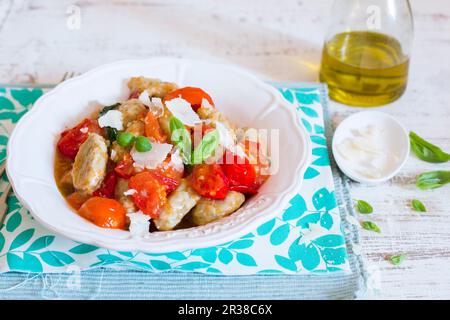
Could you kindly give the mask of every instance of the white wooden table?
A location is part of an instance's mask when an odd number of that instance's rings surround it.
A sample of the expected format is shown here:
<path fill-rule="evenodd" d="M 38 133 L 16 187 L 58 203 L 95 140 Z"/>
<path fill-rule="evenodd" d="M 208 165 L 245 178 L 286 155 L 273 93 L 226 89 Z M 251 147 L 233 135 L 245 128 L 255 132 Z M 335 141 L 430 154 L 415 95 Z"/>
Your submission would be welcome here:
<path fill-rule="evenodd" d="M 126 58 L 144 58 L 156 56 L 170 56 L 208 59 L 239 65 L 259 74 L 262 78 L 289 81 L 316 81 L 322 46 L 332 0 L 307 0 L 291 1 L 285 0 L 247 1 L 237 0 L 219 1 L 188 0 L 110 1 L 102 0 L 66 1 L 56 0 L 50 1 L 0 0 L 0 83 L 53 83 L 59 81 L 66 70 L 81 73 L 100 64 Z M 425 192 L 417 190 L 414 184 L 416 175 L 424 171 L 439 169 L 450 169 L 450 164 L 430 165 L 411 157 L 402 173 L 390 182 L 376 188 L 352 184 L 353 198 L 365 199 L 374 205 L 376 213 L 371 217 L 382 229 L 381 235 L 363 231 L 363 249 L 377 278 L 383 298 L 450 298 L 450 187 Z M 380 109 L 393 115 L 402 121 L 405 126 L 450 151 L 450 2 L 446 0 L 412 1 L 416 24 L 416 33 L 409 87 L 403 98 L 394 104 Z M 358 110 L 332 103 L 335 122 Z M 422 199 L 430 211 L 423 214 L 414 213 L 408 205 L 412 198 Z M 406 254 L 408 259 L 400 266 L 393 266 L 384 260 L 385 256 L 401 252 Z M 80 9 L 80 25 L 76 22 L 77 8 Z M 77 5 L 74 12 L 71 5 Z"/>

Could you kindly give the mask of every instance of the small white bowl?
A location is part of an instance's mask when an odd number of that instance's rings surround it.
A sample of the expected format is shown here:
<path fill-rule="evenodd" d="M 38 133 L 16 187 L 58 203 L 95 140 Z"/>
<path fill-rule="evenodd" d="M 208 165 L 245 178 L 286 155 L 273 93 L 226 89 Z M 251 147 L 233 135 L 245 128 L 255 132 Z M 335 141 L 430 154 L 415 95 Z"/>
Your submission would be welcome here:
<path fill-rule="evenodd" d="M 385 113 L 376 111 L 363 111 L 352 115 L 341 122 L 334 133 L 332 145 L 332 151 L 337 164 L 342 171 L 351 179 L 364 184 L 373 185 L 379 184 L 387 181 L 397 175 L 406 162 L 410 152 L 410 143 L 408 133 L 401 123 L 393 117 Z M 338 150 L 338 146 L 342 141 L 351 136 L 353 131 L 365 128 L 370 126 L 374 126 L 382 130 L 388 138 L 384 142 L 386 147 L 386 151 L 392 154 L 396 154 L 397 158 L 396 164 L 381 176 L 376 178 L 371 178 L 360 173 L 352 168 L 350 161 L 344 158 Z"/>
<path fill-rule="evenodd" d="M 32 109 L 18 123 L 9 140 L 7 173 L 16 195 L 25 207 L 29 209 L 37 221 L 49 229 L 81 242 L 121 251 L 166 252 L 212 246 L 232 240 L 255 230 L 258 226 L 279 214 L 301 187 L 304 173 L 311 160 L 311 143 L 307 132 L 301 125 L 294 107 L 274 88 L 241 69 L 229 66 L 184 59 L 155 58 L 144 60 L 128 60 L 101 66 L 80 76 L 64 82 L 38 100 Z M 145 239 L 135 238 L 127 231 L 100 228 L 82 218 L 69 207 L 58 190 L 53 175 L 53 164 L 56 143 L 61 132 L 90 114 L 98 103 L 109 104 L 126 99 L 129 94 L 126 84 L 130 77 L 140 75 L 176 82 L 181 86 L 189 85 L 204 88 L 213 98 L 217 107 L 236 125 L 279 130 L 279 155 L 279 170 L 262 187 L 259 193 L 250 199 L 233 215 L 201 227 L 173 231 L 152 233 Z"/>

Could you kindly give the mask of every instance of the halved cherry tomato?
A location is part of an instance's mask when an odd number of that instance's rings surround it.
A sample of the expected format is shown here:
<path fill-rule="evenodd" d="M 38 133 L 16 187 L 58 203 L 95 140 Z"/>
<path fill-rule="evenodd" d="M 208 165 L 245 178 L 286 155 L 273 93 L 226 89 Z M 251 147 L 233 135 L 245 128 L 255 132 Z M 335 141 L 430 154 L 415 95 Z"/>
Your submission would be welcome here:
<path fill-rule="evenodd" d="M 90 119 L 85 119 L 79 124 L 75 127 L 67 130 L 61 133 L 61 137 L 57 144 L 57 147 L 61 154 L 73 160 L 74 160 L 78 151 L 80 147 L 87 139 L 90 133 L 95 133 L 102 134 L 102 130 L 98 125 L 97 121 Z"/>
<path fill-rule="evenodd" d="M 101 185 L 93 194 L 95 196 L 107 198 L 112 198 L 113 200 L 115 193 L 115 189 L 117 182 L 117 176 L 115 172 L 111 170 L 105 177 Z"/>
<path fill-rule="evenodd" d="M 91 197 L 90 195 L 82 192 L 77 191 L 66 197 L 66 199 L 67 201 L 72 208 L 76 210 L 79 210 L 82 205 Z"/>
<path fill-rule="evenodd" d="M 184 87 L 171 92 L 164 97 L 164 101 L 168 101 L 177 98 L 181 97 L 182 98 L 190 103 L 194 111 L 196 111 L 200 108 L 202 104 L 202 100 L 205 99 L 209 102 L 211 106 L 215 106 L 214 105 L 212 98 L 203 90 L 199 88 L 193 87 Z"/>
<path fill-rule="evenodd" d="M 224 199 L 227 194 L 229 189 L 228 184 L 228 180 L 225 175 L 220 165 L 216 164 L 200 164 L 195 166 L 194 167 L 191 179 L 194 190 L 200 195 L 207 198 L 214 199 Z"/>
<path fill-rule="evenodd" d="M 122 160 L 116 165 L 115 169 L 114 169 L 118 176 L 125 179 L 129 179 L 135 172 L 135 170 L 134 165 L 133 167 L 134 162 L 130 154 L 126 154 Z"/>
<path fill-rule="evenodd" d="M 120 229 L 124 229 L 126 224 L 126 211 L 122 205 L 117 201 L 113 199 L 104 198 L 100 197 L 92 197 L 84 203 L 78 211 L 81 216 L 97 225 L 98 226 L 103 228 Z"/>
<path fill-rule="evenodd" d="M 164 162 L 159 165 L 156 169 L 147 171 L 151 172 L 164 186 L 165 184 L 167 194 L 168 194 L 175 190 L 178 186 L 184 174 L 184 170 L 178 170 L 171 162 L 171 156 L 169 155 Z"/>
<path fill-rule="evenodd" d="M 243 142 L 244 150 L 248 157 L 249 163 L 253 165 L 255 169 L 256 175 L 256 181 L 258 188 L 269 178 L 268 169 L 270 168 L 270 164 L 268 160 L 261 149 L 260 143 L 246 139 Z"/>
<path fill-rule="evenodd" d="M 244 193 L 248 193 L 252 194 L 256 193 L 259 186 L 256 180 L 257 177 L 254 165 L 250 164 L 247 158 L 244 159 L 228 152 L 224 154 L 222 167 L 225 174 L 229 181 L 229 186 L 230 190 L 239 192 Z"/>
<path fill-rule="evenodd" d="M 148 112 L 146 116 L 144 121 L 145 123 L 145 133 L 148 138 L 155 142 L 162 143 L 166 142 L 167 138 L 160 126 L 158 121 L 156 117 L 150 112 Z"/>
<path fill-rule="evenodd" d="M 166 187 L 161 183 L 158 180 L 151 172 L 147 172 L 143 171 L 130 178 L 129 183 L 129 188 L 137 191 L 132 196 L 134 202 L 138 208 L 146 214 L 153 218 L 158 218 L 160 209 L 163 207 L 167 200 L 166 193 Z"/>

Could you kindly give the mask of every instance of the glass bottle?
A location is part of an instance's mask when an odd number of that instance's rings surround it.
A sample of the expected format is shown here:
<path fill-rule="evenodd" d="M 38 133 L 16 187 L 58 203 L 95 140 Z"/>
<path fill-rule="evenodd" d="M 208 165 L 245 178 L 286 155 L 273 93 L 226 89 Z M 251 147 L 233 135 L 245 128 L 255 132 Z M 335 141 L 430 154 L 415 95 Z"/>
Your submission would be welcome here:
<path fill-rule="evenodd" d="M 328 84 L 330 97 L 334 100 L 349 105 L 370 107 L 388 104 L 400 98 L 406 89 L 408 78 L 408 73 L 413 36 L 413 18 L 409 0 L 335 0 L 332 11 L 331 22 L 325 41 L 323 52 L 320 76 L 321 81 Z"/>

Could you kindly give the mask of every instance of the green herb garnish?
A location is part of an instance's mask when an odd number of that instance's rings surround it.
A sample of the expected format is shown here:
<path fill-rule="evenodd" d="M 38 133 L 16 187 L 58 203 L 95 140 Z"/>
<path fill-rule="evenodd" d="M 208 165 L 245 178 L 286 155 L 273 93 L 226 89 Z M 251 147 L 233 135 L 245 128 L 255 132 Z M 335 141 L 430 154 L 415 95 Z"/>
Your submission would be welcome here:
<path fill-rule="evenodd" d="M 191 162 L 191 157 L 192 145 L 191 136 L 181 121 L 175 117 L 172 116 L 170 120 L 169 125 L 171 133 L 171 140 L 173 144 L 177 146 L 180 150 L 181 155 L 184 163 L 189 165 Z"/>
<path fill-rule="evenodd" d="M 413 199 L 411 203 L 413 209 L 418 212 L 426 212 L 427 210 L 424 204 L 420 201 L 416 199 Z"/>
<path fill-rule="evenodd" d="M 106 134 L 111 143 L 117 139 L 118 134 L 118 130 L 114 128 L 110 127 L 105 127 Z"/>
<path fill-rule="evenodd" d="M 200 143 L 195 149 L 192 156 L 192 162 L 195 164 L 199 164 L 203 162 L 214 154 L 219 144 L 219 132 L 216 130 L 207 132 Z"/>
<path fill-rule="evenodd" d="M 151 151 L 152 147 L 152 146 L 149 139 L 146 137 L 142 136 L 138 136 L 135 140 L 135 149 L 139 152 L 146 152 Z"/>
<path fill-rule="evenodd" d="M 356 207 L 359 212 L 359 213 L 364 214 L 369 214 L 373 213 L 373 208 L 368 202 L 361 200 L 357 200 Z"/>
<path fill-rule="evenodd" d="M 109 111 L 117 109 L 121 104 L 119 103 L 114 104 L 109 106 L 102 107 L 104 108 L 99 112 L 99 117 L 103 116 L 104 115 Z"/>
<path fill-rule="evenodd" d="M 410 138 L 411 147 L 412 151 L 416 154 L 416 156 L 424 161 L 434 163 L 442 163 L 450 161 L 450 155 L 438 147 L 430 143 L 419 136 L 415 132 L 410 132 L 409 136 Z"/>
<path fill-rule="evenodd" d="M 416 184 L 418 188 L 424 190 L 440 188 L 446 184 L 450 183 L 450 171 L 434 171 L 430 172 L 424 173 L 416 177 Z"/>
<path fill-rule="evenodd" d="M 380 233 L 381 233 L 381 229 L 374 223 L 370 221 L 363 221 L 361 224 L 362 228 L 366 230 L 375 232 Z"/>
<path fill-rule="evenodd" d="M 405 254 L 398 254 L 400 255 L 395 255 L 391 256 L 388 258 L 390 262 L 394 265 L 399 265 L 405 260 L 406 256 Z"/>
<path fill-rule="evenodd" d="M 125 148 L 129 147 L 133 144 L 135 140 L 135 136 L 130 133 L 126 132 L 122 132 L 121 134 L 120 132 L 117 138 L 117 143 L 121 146 Z"/>

